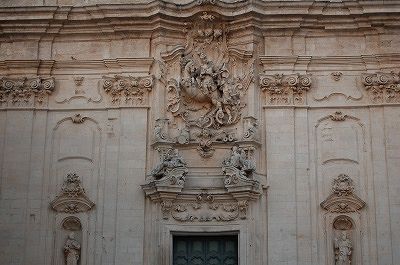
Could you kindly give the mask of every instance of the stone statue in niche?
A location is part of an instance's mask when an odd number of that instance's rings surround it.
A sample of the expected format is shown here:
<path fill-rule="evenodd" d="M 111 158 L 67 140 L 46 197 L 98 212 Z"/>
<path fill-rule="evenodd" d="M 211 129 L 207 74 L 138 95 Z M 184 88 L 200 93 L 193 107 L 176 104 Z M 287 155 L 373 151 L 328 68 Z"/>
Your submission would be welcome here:
<path fill-rule="evenodd" d="M 157 165 L 151 172 L 151 175 L 156 179 L 160 179 L 165 176 L 168 172 L 176 168 L 186 168 L 186 163 L 183 159 L 181 155 L 179 153 L 177 149 L 171 149 L 166 152 L 166 153 L 163 158 L 162 162 Z"/>
<path fill-rule="evenodd" d="M 252 178 L 252 175 L 256 168 L 255 163 L 250 159 L 248 159 L 245 151 L 237 146 L 233 146 L 231 150 L 231 152 L 230 156 L 223 161 L 223 167 L 229 167 L 237 169 L 239 171 L 239 175 L 249 178 Z"/>
<path fill-rule="evenodd" d="M 352 249 L 353 248 L 351 240 L 348 238 L 348 234 L 347 231 L 342 231 L 339 236 L 335 239 L 334 245 L 335 251 L 335 265 L 351 265 Z"/>
<path fill-rule="evenodd" d="M 79 243 L 75 238 L 75 235 L 72 231 L 68 236 L 68 237 L 64 245 L 64 250 L 66 265 L 78 265 L 78 262 L 80 258 L 80 251 L 81 247 Z"/>

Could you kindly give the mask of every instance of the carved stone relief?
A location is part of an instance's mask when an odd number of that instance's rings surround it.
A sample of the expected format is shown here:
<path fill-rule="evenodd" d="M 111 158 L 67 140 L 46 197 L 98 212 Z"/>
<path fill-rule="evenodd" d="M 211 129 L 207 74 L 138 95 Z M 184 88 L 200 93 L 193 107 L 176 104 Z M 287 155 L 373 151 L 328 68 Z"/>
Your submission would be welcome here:
<path fill-rule="evenodd" d="M 258 198 L 261 194 L 260 185 L 255 175 L 256 166 L 252 159 L 252 154 L 251 150 L 234 146 L 231 151 L 230 155 L 224 160 L 222 170 L 225 176 L 226 193 L 210 194 L 206 191 L 199 192 L 194 198 L 192 194 L 193 190 L 188 193 L 182 189 L 184 188 L 185 177 L 188 172 L 187 165 L 176 149 L 160 150 L 161 161 L 151 172 L 151 180 L 146 184 L 141 186 L 145 193 L 152 201 L 160 203 L 163 219 L 169 219 L 170 215 L 174 219 L 181 222 L 190 221 L 197 221 L 201 222 L 214 221 L 231 221 L 238 218 L 242 219 L 246 219 L 249 202 Z"/>
<path fill-rule="evenodd" d="M 69 173 L 66 177 L 62 186 L 60 194 L 50 203 L 52 209 L 58 212 L 72 213 L 85 212 L 91 210 L 95 204 L 87 197 L 84 189 L 82 186 L 79 176 L 74 173 Z"/>
<path fill-rule="evenodd" d="M 199 154 L 203 157 L 211 157 L 214 153 L 213 142 L 234 142 L 241 138 L 237 134 L 235 125 L 242 119 L 242 115 L 246 105 L 246 93 L 253 80 L 253 67 L 254 61 L 251 53 L 228 46 L 228 31 L 223 23 L 215 16 L 204 12 L 194 23 L 189 25 L 187 36 L 186 47 L 178 46 L 173 50 L 162 55 L 164 61 L 160 65 L 164 69 L 176 69 L 176 71 L 165 70 L 162 78 L 165 82 L 167 93 L 167 116 L 170 120 L 171 132 L 170 140 L 176 144 L 185 144 L 196 143 Z"/>
<path fill-rule="evenodd" d="M 392 72 L 390 73 L 383 73 L 377 72 L 379 73 L 367 74 L 362 74 L 362 82 L 365 88 L 369 93 L 372 102 L 377 103 L 400 103 L 400 74 Z"/>
<path fill-rule="evenodd" d="M 348 233 L 345 229 L 334 239 L 335 253 L 335 265 L 351 265 L 352 255 L 353 246 L 352 242 L 349 238 Z"/>
<path fill-rule="evenodd" d="M 90 79 L 83 76 L 73 76 L 71 80 L 66 81 L 62 80 L 59 81 L 61 88 L 55 101 L 56 103 L 63 104 L 71 103 L 73 101 L 80 101 L 83 103 L 98 103 L 102 101 L 102 97 L 100 92 L 99 81 L 96 79 Z M 72 85 L 73 89 L 70 89 Z"/>
<path fill-rule="evenodd" d="M 327 236 L 327 240 L 328 264 L 337 265 L 350 265 L 354 261 L 354 255 L 358 260 L 360 257 L 360 251 L 357 251 L 357 256 L 353 254 L 354 243 L 355 241 L 359 242 L 361 229 L 360 224 L 360 210 L 364 208 L 366 204 L 355 193 L 355 189 L 353 181 L 350 177 L 344 174 L 341 174 L 333 180 L 331 193 L 321 204 L 322 208 L 327 211 L 325 215 L 327 227 L 325 233 Z M 354 220 L 357 220 L 358 227 L 355 227 L 355 223 Z"/>
<path fill-rule="evenodd" d="M 311 79 L 308 75 L 292 74 L 288 75 L 280 74 L 271 75 L 261 74 L 260 77 L 260 85 L 263 92 L 264 90 L 266 97 L 266 103 L 270 105 L 291 105 L 289 104 L 301 105 L 306 103 L 306 93 L 311 87 Z"/>
<path fill-rule="evenodd" d="M 12 78 L 2 77 L 0 80 L 0 105 L 2 104 L 11 103 L 12 105 L 28 103 L 33 100 L 39 104 L 43 103 L 47 96 L 51 94 L 54 90 L 55 82 L 53 77 L 42 77 L 36 76 L 38 77 L 26 78 L 28 77 L 16 78 Z"/>
<path fill-rule="evenodd" d="M 340 81 L 341 78 L 343 74 L 342 72 L 332 72 L 331 75 L 333 80 L 336 81 Z"/>
<path fill-rule="evenodd" d="M 150 199 L 156 202 L 160 202 L 164 219 L 168 219 L 170 211 L 172 207 L 172 203 L 182 191 L 185 181 L 185 177 L 188 172 L 187 165 L 176 149 L 168 149 L 165 151 L 159 149 L 161 161 L 151 172 L 150 181 L 142 187 L 146 195 L 150 197 Z"/>
<path fill-rule="evenodd" d="M 187 202 L 178 202 L 173 204 L 172 208 L 171 215 L 175 220 L 180 221 L 197 221 L 201 222 L 216 221 L 231 221 L 237 219 L 239 216 L 239 207 L 238 202 L 234 201 L 216 201 L 214 196 L 205 192 L 204 192 L 197 195 L 195 201 Z"/>
<path fill-rule="evenodd" d="M 75 235 L 72 231 L 68 236 L 68 237 L 64 245 L 65 264 L 68 265 L 78 265 L 78 262 L 80 258 L 81 244 L 75 239 Z"/>
<path fill-rule="evenodd" d="M 111 96 L 111 104 L 116 104 L 144 105 L 148 103 L 148 93 L 152 90 L 153 84 L 153 76 L 139 76 L 141 77 L 125 76 L 116 75 L 112 77 L 103 76 L 103 83 L 102 85 L 105 92 Z"/>
<path fill-rule="evenodd" d="M 332 184 L 332 194 L 325 200 L 321 203 L 321 207 L 326 210 L 333 213 L 346 213 L 355 212 L 361 210 L 365 206 L 365 202 L 361 200 L 358 196 L 354 194 L 354 188 L 353 181 L 348 175 L 342 174 L 335 178 Z"/>

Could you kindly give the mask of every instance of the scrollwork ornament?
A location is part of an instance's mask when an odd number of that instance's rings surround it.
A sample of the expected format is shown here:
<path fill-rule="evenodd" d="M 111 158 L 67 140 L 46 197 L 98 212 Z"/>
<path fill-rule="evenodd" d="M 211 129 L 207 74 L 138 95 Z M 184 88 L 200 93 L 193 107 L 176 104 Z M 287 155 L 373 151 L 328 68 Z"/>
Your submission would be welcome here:
<path fill-rule="evenodd" d="M 111 96 L 111 102 L 114 104 L 118 104 L 123 103 L 128 104 L 130 103 L 134 105 L 144 105 L 147 101 L 148 92 L 152 90 L 153 82 L 153 76 L 144 76 L 140 77 L 126 76 L 115 75 L 114 77 L 103 76 L 103 80 L 102 85 L 105 92 Z"/>
<path fill-rule="evenodd" d="M 186 127 L 209 128 L 218 129 L 236 124 L 241 118 L 241 110 L 245 107 L 243 97 L 253 79 L 252 72 L 253 64 L 246 64 L 251 59 L 246 57 L 247 53 L 235 49 L 235 53 L 229 49 L 227 41 L 227 31 L 224 25 L 215 21 L 216 17 L 205 12 L 201 15 L 188 32 L 186 47 L 179 52 L 180 56 L 176 66 L 180 69 L 179 76 L 171 76 L 167 82 L 168 100 L 167 109 L 174 117 L 182 119 Z M 169 61 L 165 64 L 175 64 L 175 61 Z M 242 72 L 251 73 L 243 75 Z M 168 59 L 170 55 L 163 57 Z"/>
<path fill-rule="evenodd" d="M 282 105 L 297 104 L 305 104 L 305 94 L 311 87 L 311 78 L 307 75 L 293 74 L 289 75 L 279 74 L 271 75 L 261 74 L 260 77 L 260 82 L 261 88 L 266 94 L 268 104 L 275 105 L 284 104 Z"/>
<path fill-rule="evenodd" d="M 396 103 L 400 102 L 400 73 L 391 72 L 389 73 L 383 73 L 380 72 L 376 73 L 370 73 L 362 75 L 362 82 L 365 88 L 369 93 L 371 99 L 373 103 Z"/>
<path fill-rule="evenodd" d="M 45 96 L 50 95 L 53 91 L 55 86 L 54 77 L 37 77 L 29 78 L 25 77 L 19 78 L 12 78 L 2 77 L 0 84 L 0 102 L 3 103 L 10 101 L 12 104 L 27 103 L 33 98 L 39 104 L 43 103 Z"/>
<path fill-rule="evenodd" d="M 78 175 L 74 173 L 69 173 L 65 178 L 63 184 L 61 188 L 61 192 L 50 204 L 53 209 L 58 212 L 73 213 L 83 212 L 88 211 L 94 207 L 94 203 L 90 200 L 89 200 L 83 187 L 80 179 Z"/>

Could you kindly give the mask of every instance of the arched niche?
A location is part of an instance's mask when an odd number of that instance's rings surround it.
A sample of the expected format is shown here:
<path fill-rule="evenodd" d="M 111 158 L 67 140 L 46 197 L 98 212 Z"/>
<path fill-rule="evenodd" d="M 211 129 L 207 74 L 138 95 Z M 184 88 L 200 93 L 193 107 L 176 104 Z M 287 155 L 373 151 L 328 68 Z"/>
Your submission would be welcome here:
<path fill-rule="evenodd" d="M 58 265 L 66 265 L 64 247 L 69 235 L 73 234 L 75 240 L 79 243 L 80 247 L 80 257 L 78 261 L 78 265 L 87 264 L 87 253 L 88 231 L 88 220 L 87 213 L 82 212 L 71 215 L 66 213 L 56 213 L 55 220 L 54 242 L 53 245 L 54 248 L 53 253 L 53 259 L 51 264 Z"/>

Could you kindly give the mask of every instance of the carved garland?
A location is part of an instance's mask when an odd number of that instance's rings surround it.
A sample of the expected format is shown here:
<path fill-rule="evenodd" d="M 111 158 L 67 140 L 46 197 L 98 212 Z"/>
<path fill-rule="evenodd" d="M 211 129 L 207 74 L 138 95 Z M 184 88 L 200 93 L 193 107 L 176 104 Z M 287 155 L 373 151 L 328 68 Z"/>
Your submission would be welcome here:
<path fill-rule="evenodd" d="M 382 73 L 378 72 L 380 73 L 363 74 L 362 78 L 362 82 L 366 90 L 369 92 L 371 100 L 375 103 L 396 103 L 400 102 L 400 73 L 393 73 L 395 72 L 387 73 Z"/>
<path fill-rule="evenodd" d="M 294 74 L 286 75 L 281 74 L 269 75 L 262 74 L 260 77 L 260 84 L 261 88 L 266 94 L 267 103 L 273 105 L 277 105 L 284 104 L 282 105 L 297 104 L 305 104 L 306 100 L 305 96 L 305 92 L 309 90 L 311 86 L 311 78 L 307 75 Z"/>
<path fill-rule="evenodd" d="M 21 102 L 29 102 L 32 97 L 39 103 L 42 103 L 44 100 L 46 95 L 50 95 L 53 91 L 55 86 L 55 82 L 53 77 L 41 77 L 37 77 L 27 78 L 28 77 L 18 78 L 12 78 L 2 77 L 0 80 L 0 104 L 9 101 L 13 104 Z"/>
<path fill-rule="evenodd" d="M 147 98 L 148 92 L 152 90 L 153 82 L 153 76 L 145 76 L 141 77 L 125 76 L 116 75 L 112 77 L 103 76 L 103 88 L 107 94 L 111 95 L 111 102 L 114 104 L 123 103 L 127 104 L 130 103 L 134 105 L 142 105 L 147 103 Z"/>

